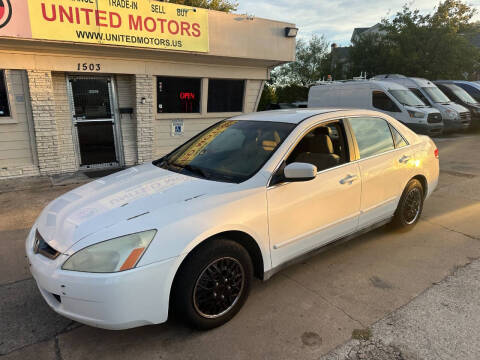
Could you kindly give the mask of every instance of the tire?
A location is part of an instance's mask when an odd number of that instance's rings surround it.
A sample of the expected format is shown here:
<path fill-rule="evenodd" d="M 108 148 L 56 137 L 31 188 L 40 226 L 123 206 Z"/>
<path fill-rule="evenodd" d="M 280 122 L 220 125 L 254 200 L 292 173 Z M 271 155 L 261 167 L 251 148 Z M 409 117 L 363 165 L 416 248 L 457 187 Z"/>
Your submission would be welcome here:
<path fill-rule="evenodd" d="M 392 225 L 397 228 L 408 230 L 415 226 L 419 219 L 423 210 L 424 194 L 424 190 L 422 184 L 416 179 L 412 179 L 407 184 L 403 192 L 392 221 Z"/>
<path fill-rule="evenodd" d="M 189 255 L 181 266 L 175 278 L 172 295 L 171 307 L 175 315 L 194 328 L 201 330 L 208 330 L 222 325 L 232 319 L 240 310 L 248 297 L 253 277 L 253 266 L 251 258 L 245 248 L 239 244 L 229 239 L 213 239 L 196 249 Z"/>

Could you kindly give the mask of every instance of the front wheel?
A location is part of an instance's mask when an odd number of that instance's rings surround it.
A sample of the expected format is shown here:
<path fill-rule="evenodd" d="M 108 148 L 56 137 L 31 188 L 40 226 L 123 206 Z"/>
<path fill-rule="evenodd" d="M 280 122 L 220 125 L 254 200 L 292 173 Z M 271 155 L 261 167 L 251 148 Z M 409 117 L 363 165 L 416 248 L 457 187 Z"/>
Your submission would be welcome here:
<path fill-rule="evenodd" d="M 411 179 L 408 183 L 402 195 L 392 221 L 392 224 L 397 227 L 405 229 L 410 229 L 417 223 L 421 215 L 423 209 L 424 191 L 422 184 L 416 179 Z"/>
<path fill-rule="evenodd" d="M 188 323 L 198 329 L 205 330 L 217 327 L 227 322 L 235 316 L 244 304 L 248 296 L 253 276 L 253 266 L 249 254 L 240 244 L 228 239 L 214 239 L 201 246 L 188 256 L 178 273 L 174 284 L 172 303 L 173 310 Z"/>

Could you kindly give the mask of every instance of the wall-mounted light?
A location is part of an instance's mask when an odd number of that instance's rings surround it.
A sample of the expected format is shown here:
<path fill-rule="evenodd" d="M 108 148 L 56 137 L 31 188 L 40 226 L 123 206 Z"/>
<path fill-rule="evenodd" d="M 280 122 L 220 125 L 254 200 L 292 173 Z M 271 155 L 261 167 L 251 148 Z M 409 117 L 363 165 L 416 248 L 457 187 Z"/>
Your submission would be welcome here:
<path fill-rule="evenodd" d="M 299 29 L 294 27 L 286 27 L 285 30 L 285 36 L 288 37 L 296 37 Z"/>
<path fill-rule="evenodd" d="M 146 103 L 146 99 L 147 98 L 143 97 L 141 99 L 141 104 L 145 105 Z"/>

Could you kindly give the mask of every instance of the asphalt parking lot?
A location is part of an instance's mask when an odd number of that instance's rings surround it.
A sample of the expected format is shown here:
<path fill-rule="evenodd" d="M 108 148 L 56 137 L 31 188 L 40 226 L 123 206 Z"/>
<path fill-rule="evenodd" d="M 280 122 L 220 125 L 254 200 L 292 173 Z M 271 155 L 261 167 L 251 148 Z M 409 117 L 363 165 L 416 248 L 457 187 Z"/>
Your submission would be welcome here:
<path fill-rule="evenodd" d="M 440 151 L 441 171 L 439 187 L 426 204 L 422 219 L 413 231 L 407 233 L 397 232 L 385 227 L 348 242 L 283 271 L 264 283 L 257 281 L 245 307 L 233 321 L 210 332 L 193 331 L 175 322 L 124 331 L 107 331 L 81 325 L 56 315 L 43 301 L 29 272 L 24 253 L 24 238 L 39 212 L 52 199 L 78 185 L 48 186 L 40 182 L 31 188 L 0 193 L 0 354 L 6 359 L 132 359 L 317 359 L 325 355 L 330 359 L 361 359 L 361 341 L 351 342 L 352 335 L 365 334 L 365 344 L 373 348 L 380 343 L 387 347 L 395 345 L 386 359 L 442 359 L 478 359 L 480 337 L 478 333 L 480 306 L 478 297 L 472 297 L 472 287 L 478 294 L 480 247 L 480 135 L 463 134 L 435 139 Z M 443 317 L 441 332 L 427 321 L 436 316 Z M 439 310 L 454 307 L 457 321 L 448 318 L 451 314 Z M 398 320 L 403 320 L 395 332 L 387 327 Z M 457 347 L 446 346 L 453 341 Z M 413 336 L 416 332 L 424 336 Z M 443 286 L 442 291 L 434 290 Z"/>

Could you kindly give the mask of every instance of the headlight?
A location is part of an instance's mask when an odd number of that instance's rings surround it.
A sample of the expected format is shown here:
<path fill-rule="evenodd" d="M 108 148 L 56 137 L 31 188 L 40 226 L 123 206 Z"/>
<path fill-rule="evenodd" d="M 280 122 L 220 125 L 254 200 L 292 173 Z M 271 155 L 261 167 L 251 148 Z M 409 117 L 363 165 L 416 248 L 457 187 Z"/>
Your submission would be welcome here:
<path fill-rule="evenodd" d="M 69 257 L 61 269 L 73 271 L 99 273 L 110 273 L 122 271 L 134 268 L 155 236 L 157 230 L 149 230 L 143 232 L 127 235 L 92 245 L 81 250 Z"/>
<path fill-rule="evenodd" d="M 425 114 L 424 113 L 410 110 L 408 110 L 408 112 L 411 118 L 424 118 Z"/>
<path fill-rule="evenodd" d="M 452 119 L 454 119 L 460 116 L 458 114 L 456 111 L 449 109 L 447 109 L 446 112 L 447 118 Z"/>

